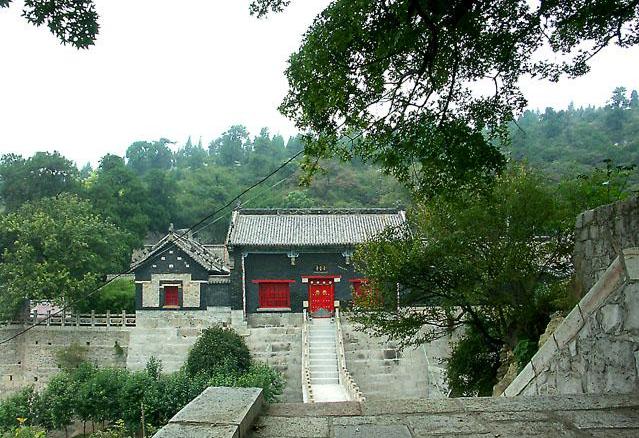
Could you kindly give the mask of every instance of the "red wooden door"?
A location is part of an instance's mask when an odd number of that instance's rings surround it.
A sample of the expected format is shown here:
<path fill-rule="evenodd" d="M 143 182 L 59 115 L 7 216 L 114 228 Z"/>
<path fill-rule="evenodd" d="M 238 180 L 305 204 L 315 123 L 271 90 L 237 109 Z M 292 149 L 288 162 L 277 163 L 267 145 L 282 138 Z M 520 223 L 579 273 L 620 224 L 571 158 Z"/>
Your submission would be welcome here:
<path fill-rule="evenodd" d="M 331 278 L 326 278 L 322 279 L 309 279 L 309 306 L 311 315 L 318 317 L 328 317 L 332 315 L 334 310 L 334 280 Z"/>
<path fill-rule="evenodd" d="M 165 294 L 164 305 L 167 306 L 179 306 L 178 286 L 165 286 L 164 288 Z"/>

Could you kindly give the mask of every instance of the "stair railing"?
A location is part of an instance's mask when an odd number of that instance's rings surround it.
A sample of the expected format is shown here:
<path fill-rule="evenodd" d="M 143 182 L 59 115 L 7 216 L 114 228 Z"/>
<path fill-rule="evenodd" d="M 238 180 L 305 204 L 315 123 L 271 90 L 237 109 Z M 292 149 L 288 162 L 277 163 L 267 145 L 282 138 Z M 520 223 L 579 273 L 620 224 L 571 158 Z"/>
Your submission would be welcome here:
<path fill-rule="evenodd" d="M 301 369 L 302 377 L 302 387 L 303 403 L 314 403 L 313 393 L 311 384 L 310 369 L 310 347 L 309 338 L 308 315 L 306 303 L 303 310 L 302 340 L 302 365 Z"/>
<path fill-rule="evenodd" d="M 339 302 L 335 301 L 335 315 L 336 333 L 339 376 L 339 382 L 346 390 L 351 400 L 359 402 L 364 402 L 365 398 L 349 371 L 347 370 L 345 351 L 343 340 L 343 334 L 341 326 Z"/>

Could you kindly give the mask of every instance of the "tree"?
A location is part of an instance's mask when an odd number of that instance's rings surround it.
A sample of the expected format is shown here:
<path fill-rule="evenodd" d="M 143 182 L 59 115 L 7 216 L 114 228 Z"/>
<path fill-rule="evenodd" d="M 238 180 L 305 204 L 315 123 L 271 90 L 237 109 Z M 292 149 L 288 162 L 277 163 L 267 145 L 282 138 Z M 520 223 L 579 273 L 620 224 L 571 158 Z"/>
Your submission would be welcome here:
<path fill-rule="evenodd" d="M 637 90 L 632 90 L 630 99 L 629 104 L 630 107 L 634 109 L 636 109 L 638 106 L 639 108 L 639 95 L 637 92 Z"/>
<path fill-rule="evenodd" d="M 570 256 L 572 252 L 574 219 L 579 212 L 598 205 L 607 194 L 606 185 L 592 185 L 591 181 L 580 178 L 558 187 L 544 183 L 543 177 L 522 167 L 515 167 L 499 177 L 489 191 L 481 193 L 455 193 L 436 197 L 415 209 L 410 216 L 410 229 L 391 230 L 356 249 L 355 260 L 357 269 L 369 279 L 372 288 L 384 296 L 378 311 L 360 313 L 358 320 L 374 331 L 391 336 L 403 345 L 420 344 L 446 334 L 452 328 L 462 325 L 470 326 L 493 350 L 505 344 L 512 350 L 522 338 L 536 340 L 545 328 L 550 312 L 568 299 L 567 283 L 571 272 Z M 403 288 L 397 310 L 397 283 Z M 422 331 L 423 324 L 432 324 L 433 331 Z M 427 305 L 421 310 L 414 310 L 415 305 Z"/>
<path fill-rule="evenodd" d="M 532 3 L 525 0 L 474 1 L 372 0 L 335 0 L 321 13 L 308 30 L 298 51 L 291 55 L 287 72 L 289 91 L 279 110 L 294 120 L 301 131 L 306 132 L 307 172 L 314 172 L 317 158 L 336 156 L 346 159 L 357 155 L 374 162 L 421 194 L 431 195 L 439 191 L 477 185 L 504 167 L 501 153 L 493 147 L 492 140 L 508 141 L 508 122 L 527 105 L 518 84 L 521 77 L 529 75 L 556 81 L 564 75 L 572 77 L 587 73 L 590 58 L 610 43 L 626 48 L 639 42 L 636 30 L 639 14 L 638 2 L 625 0 L 570 1 L 556 0 Z M 282 9 L 290 2 L 282 0 L 255 0 L 250 11 L 259 16 Z M 538 50 L 548 45 L 554 53 L 544 56 Z"/>
<path fill-rule="evenodd" d="M 65 158 L 56 151 L 52 153 L 46 152 L 36 152 L 33 156 L 26 159 L 18 155 L 12 154 L 3 155 L 0 161 L 0 178 L 1 182 L 0 195 L 5 206 L 9 210 L 15 210 L 25 202 L 38 200 L 44 197 L 54 196 L 64 192 L 76 193 L 79 189 L 79 173 L 74 163 Z"/>
<path fill-rule="evenodd" d="M 163 171 L 158 169 L 153 169 L 144 176 L 143 181 L 147 188 L 148 197 L 147 202 L 147 213 L 149 220 L 149 230 L 154 232 L 165 233 L 168 229 L 173 217 L 176 217 L 176 193 L 177 189 L 176 182 L 172 173 Z"/>
<path fill-rule="evenodd" d="M 25 204 L 15 212 L 0 216 L 0 246 L 3 250 L 0 259 L 0 282 L 3 286 L 3 292 L 0 296 L 0 319 L 13 317 L 25 299 L 45 299 L 61 303 L 79 300 L 96 287 L 104 274 L 119 271 L 127 266 L 130 254 L 128 244 L 131 237 L 95 213 L 90 203 L 70 194 L 62 195 Z"/>
<path fill-rule="evenodd" d="M 130 145 L 126 153 L 127 160 L 127 165 L 137 172 L 137 174 L 141 176 L 154 169 L 159 170 L 167 170 L 171 168 L 173 164 L 173 155 L 167 144 L 175 143 L 167 139 L 163 138 L 158 141 L 149 142 L 145 141 L 137 141 Z"/>
<path fill-rule="evenodd" d="M 210 155 L 215 157 L 218 163 L 225 166 L 234 166 L 243 164 L 245 159 L 249 144 L 249 135 L 247 129 L 241 125 L 234 125 L 220 137 L 209 144 L 209 151 Z"/>
<path fill-rule="evenodd" d="M 120 228 L 131 233 L 132 237 L 131 245 L 140 244 L 148 232 L 150 220 L 149 195 L 147 190 L 138 175 L 125 165 L 124 160 L 119 156 L 108 154 L 103 157 L 97 170 L 93 176 L 86 181 L 86 193 L 98 212 L 112 221 Z"/>
<path fill-rule="evenodd" d="M 201 144 L 201 139 L 198 145 L 193 145 L 190 137 L 189 137 L 184 147 L 178 149 L 175 155 L 175 163 L 177 168 L 184 168 L 197 169 L 205 166 L 208 156 L 207 152 L 204 149 Z"/>
<path fill-rule="evenodd" d="M 63 45 L 70 44 L 79 49 L 85 49 L 94 44 L 99 28 L 98 17 L 93 0 L 25 0 L 22 16 L 30 23 L 36 26 L 45 24 L 49 29 L 60 41 Z M 0 8 L 10 7 L 11 0 L 0 0 Z"/>

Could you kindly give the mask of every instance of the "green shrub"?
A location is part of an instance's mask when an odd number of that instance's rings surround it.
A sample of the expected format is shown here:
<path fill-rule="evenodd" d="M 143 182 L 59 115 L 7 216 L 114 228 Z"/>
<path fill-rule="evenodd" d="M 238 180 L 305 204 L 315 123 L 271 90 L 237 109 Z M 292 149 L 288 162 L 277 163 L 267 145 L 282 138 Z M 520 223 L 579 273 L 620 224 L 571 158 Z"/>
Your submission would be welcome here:
<path fill-rule="evenodd" d="M 38 427 L 28 426 L 21 426 L 11 432 L 3 433 L 2 438 L 46 438 L 46 431 Z"/>
<path fill-rule="evenodd" d="M 211 377 L 221 372 L 223 374 L 241 374 L 247 371 L 251 364 L 251 359 L 249 351 L 243 339 L 235 332 L 231 330 L 225 330 L 219 327 L 212 327 L 204 330 L 189 353 L 185 366 L 185 370 L 191 377 L 200 374 Z"/>
<path fill-rule="evenodd" d="M 124 278 L 118 278 L 105 286 L 90 300 L 80 300 L 76 307 L 76 311 L 80 313 L 88 313 L 93 310 L 97 313 L 105 313 L 109 311 L 112 313 L 118 313 L 125 309 L 127 313 L 135 313 L 135 285 L 132 280 Z"/>
<path fill-rule="evenodd" d="M 496 380 L 496 375 L 499 364 L 499 346 L 490 347 L 482 336 L 470 329 L 462 339 L 453 346 L 452 354 L 447 363 L 446 370 L 446 378 L 453 397 L 466 396 L 490 396 Z"/>
<path fill-rule="evenodd" d="M 262 388 L 264 397 L 267 402 L 275 402 L 282 393 L 284 386 L 284 380 L 282 376 L 278 371 L 264 363 L 254 363 L 248 371 L 247 373 L 239 377 L 236 386 L 243 387 L 257 387 Z"/>
<path fill-rule="evenodd" d="M 21 425 L 29 426 L 33 424 L 39 416 L 37 409 L 39 396 L 37 392 L 30 386 L 14 394 L 3 401 L 0 405 L 0 431 L 5 432 L 11 432 L 16 429 Z"/>
<path fill-rule="evenodd" d="M 525 339 L 520 339 L 513 350 L 513 354 L 515 359 L 517 363 L 518 371 L 521 371 L 531 359 L 534 355 L 538 349 L 537 342 L 532 341 L 524 338 Z"/>

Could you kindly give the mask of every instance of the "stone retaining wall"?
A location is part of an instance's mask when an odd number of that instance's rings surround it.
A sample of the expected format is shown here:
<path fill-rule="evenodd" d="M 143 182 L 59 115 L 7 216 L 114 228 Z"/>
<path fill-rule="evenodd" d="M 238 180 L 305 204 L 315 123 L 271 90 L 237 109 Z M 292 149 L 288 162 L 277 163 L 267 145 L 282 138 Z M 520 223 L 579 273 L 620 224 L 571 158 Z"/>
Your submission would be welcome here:
<path fill-rule="evenodd" d="M 86 348 L 86 359 L 91 362 L 103 367 L 125 367 L 129 344 L 129 328 L 115 327 L 67 327 L 39 326 L 33 328 L 23 335 L 5 344 L 0 345 L 0 399 L 28 385 L 33 385 L 37 388 L 41 388 L 59 371 L 55 357 L 57 351 L 68 347 L 74 343 Z M 5 326 L 0 329 L 0 339 L 6 339 L 22 330 L 22 326 Z M 117 342 L 120 348 L 116 347 Z"/>
<path fill-rule="evenodd" d="M 617 256 L 614 246 L 618 244 L 619 248 L 639 247 L 639 198 L 636 196 L 631 199 L 599 207 L 593 210 L 588 210 L 577 216 L 575 231 L 575 246 L 573 259 L 576 272 L 576 285 L 579 296 L 585 295 Z"/>
<path fill-rule="evenodd" d="M 557 328 L 552 335 L 504 392 L 505 396 L 526 395 L 568 394 L 639 393 L 639 248 L 624 249 L 625 258 L 618 257 L 609 267 L 590 290 Z"/>

